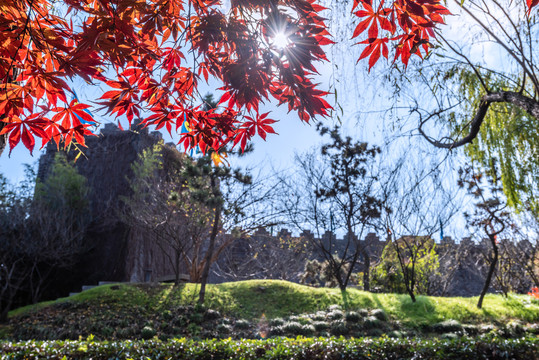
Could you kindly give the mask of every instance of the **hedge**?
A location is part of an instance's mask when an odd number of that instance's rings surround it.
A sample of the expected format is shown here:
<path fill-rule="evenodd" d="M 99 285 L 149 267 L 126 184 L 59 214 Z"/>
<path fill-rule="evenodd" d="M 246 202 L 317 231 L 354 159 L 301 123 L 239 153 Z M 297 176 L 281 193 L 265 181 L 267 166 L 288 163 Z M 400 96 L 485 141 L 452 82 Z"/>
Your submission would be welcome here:
<path fill-rule="evenodd" d="M 539 338 L 502 339 L 497 337 L 467 338 L 448 340 L 437 339 L 433 340 L 417 339 L 394 339 L 386 337 L 353 339 L 335 338 L 275 338 L 264 340 L 211 340 L 197 341 L 185 339 L 175 339 L 164 342 L 156 339 L 135 341 L 97 342 L 90 338 L 84 341 L 40 341 L 14 342 L 0 342 L 0 359 L 138 359 L 143 360 L 152 359 L 169 359 L 214 360 L 218 359 L 243 360 L 265 359 L 270 360 L 297 360 L 398 359 L 441 359 L 445 360 L 458 359 L 496 359 L 535 360 L 539 359 Z"/>

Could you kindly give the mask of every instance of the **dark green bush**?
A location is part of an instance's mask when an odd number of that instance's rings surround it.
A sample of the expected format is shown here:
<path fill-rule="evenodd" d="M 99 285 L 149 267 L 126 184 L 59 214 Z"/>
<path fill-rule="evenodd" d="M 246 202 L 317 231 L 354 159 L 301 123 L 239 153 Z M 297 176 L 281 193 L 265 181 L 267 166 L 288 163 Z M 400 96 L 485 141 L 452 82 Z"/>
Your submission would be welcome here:
<path fill-rule="evenodd" d="M 365 317 L 369 315 L 369 313 L 367 309 L 360 309 L 356 311 L 363 317 Z"/>
<path fill-rule="evenodd" d="M 353 312 L 353 311 L 351 312 L 347 312 L 345 315 L 345 317 L 346 321 L 354 323 L 356 323 L 360 321 L 362 317 L 358 312 Z"/>
<path fill-rule="evenodd" d="M 439 333 L 447 333 L 458 332 L 463 330 L 463 326 L 458 321 L 454 320 L 447 320 L 433 325 L 432 328 L 433 331 Z"/>
<path fill-rule="evenodd" d="M 315 321 L 325 321 L 327 316 L 326 312 L 322 311 L 319 311 L 314 314 L 311 315 L 311 318 Z"/>
<path fill-rule="evenodd" d="M 442 340 L 443 339 L 450 339 L 448 340 L 458 339 L 461 335 L 454 333 L 445 333 L 441 335 Z"/>
<path fill-rule="evenodd" d="M 101 329 L 100 334 L 104 339 L 109 338 L 113 335 L 114 331 L 114 329 L 108 326 L 106 326 Z"/>
<path fill-rule="evenodd" d="M 121 328 L 117 330 L 116 334 L 117 338 L 122 339 L 127 339 L 131 338 L 136 334 L 136 330 L 132 328 L 128 327 L 124 328 Z"/>
<path fill-rule="evenodd" d="M 402 333 L 404 332 L 398 331 L 394 330 L 396 331 L 392 331 L 387 334 L 389 337 L 394 338 L 403 338 L 405 334 Z"/>
<path fill-rule="evenodd" d="M 188 325 L 186 329 L 187 334 L 193 337 L 198 337 L 200 334 L 202 330 L 202 327 L 197 324 L 193 323 L 192 323 Z"/>
<path fill-rule="evenodd" d="M 229 325 L 232 325 L 233 321 L 229 318 L 222 318 L 221 321 L 221 323 Z"/>
<path fill-rule="evenodd" d="M 382 321 L 386 321 L 388 320 L 388 316 L 387 315 L 384 311 L 385 310 L 380 309 L 376 309 L 371 312 L 371 316 L 373 316 L 379 320 Z"/>
<path fill-rule="evenodd" d="M 364 319 L 363 325 L 365 329 L 370 329 L 377 328 L 381 327 L 381 321 L 377 318 L 373 316 L 369 316 Z"/>
<path fill-rule="evenodd" d="M 282 326 L 274 326 L 276 327 L 271 327 L 269 332 L 269 336 L 281 336 L 285 334 L 285 333 Z"/>
<path fill-rule="evenodd" d="M 235 326 L 238 329 L 247 329 L 251 326 L 250 325 L 249 321 L 241 319 L 240 319 L 236 321 Z"/>
<path fill-rule="evenodd" d="M 178 327 L 182 327 L 186 325 L 188 321 L 187 320 L 184 316 L 178 316 L 173 320 L 173 324 Z"/>
<path fill-rule="evenodd" d="M 539 323 L 535 323 L 537 324 L 531 324 L 525 327 L 525 331 L 531 334 L 539 335 Z"/>
<path fill-rule="evenodd" d="M 217 325 L 216 329 L 218 333 L 224 335 L 229 334 L 232 332 L 232 328 L 230 325 L 221 323 L 222 324 Z"/>
<path fill-rule="evenodd" d="M 466 325 L 463 325 L 463 329 L 466 333 L 467 335 L 474 336 L 478 334 L 479 333 L 479 329 L 477 326 L 468 324 L 464 324 Z"/>
<path fill-rule="evenodd" d="M 204 319 L 207 320 L 215 320 L 220 318 L 221 316 L 221 314 L 216 310 L 209 309 L 205 312 L 204 317 Z"/>
<path fill-rule="evenodd" d="M 316 331 L 314 326 L 310 324 L 305 324 L 307 325 L 302 325 L 301 331 L 300 331 L 299 335 L 308 336 L 310 336 L 314 335 L 315 331 Z"/>
<path fill-rule="evenodd" d="M 290 316 L 287 321 L 298 322 L 303 325 L 311 324 L 313 320 L 310 317 L 306 316 Z"/>
<path fill-rule="evenodd" d="M 345 318 L 344 317 L 344 313 L 340 310 L 333 310 L 328 313 L 327 314 L 327 318 L 331 320 L 336 320 Z"/>
<path fill-rule="evenodd" d="M 204 314 L 199 312 L 195 312 L 190 315 L 190 321 L 194 323 L 198 324 L 202 323 L 204 318 Z"/>
<path fill-rule="evenodd" d="M 196 303 L 198 304 L 194 305 L 196 306 L 192 306 L 193 310 L 198 313 L 204 314 L 205 313 L 207 309 L 205 305 Z"/>
<path fill-rule="evenodd" d="M 271 319 L 268 324 L 270 325 L 268 326 L 274 327 L 281 326 L 285 323 L 284 319 L 280 318 L 273 318 L 275 319 Z"/>
<path fill-rule="evenodd" d="M 496 329 L 496 327 L 495 326 L 491 324 L 486 324 L 488 325 L 484 325 L 479 328 L 479 333 L 482 334 L 487 334 L 495 331 Z"/>
<path fill-rule="evenodd" d="M 315 330 L 320 332 L 321 331 L 327 330 L 329 328 L 329 324 L 327 322 L 323 321 L 316 321 L 312 323 L 314 324 L 313 325 L 315 329 Z"/>
<path fill-rule="evenodd" d="M 331 335 L 340 336 L 348 335 L 349 329 L 347 325 L 343 320 L 336 320 L 331 323 L 330 327 L 330 331 Z"/>
<path fill-rule="evenodd" d="M 374 329 L 369 329 L 367 332 L 367 336 L 372 337 L 379 337 L 383 335 L 384 333 L 384 331 L 382 329 L 378 328 L 372 328 Z"/>
<path fill-rule="evenodd" d="M 173 319 L 174 316 L 170 310 L 166 310 L 164 311 L 163 311 L 162 315 L 163 319 L 168 321 L 169 320 Z"/>
<path fill-rule="evenodd" d="M 146 326 L 142 329 L 141 333 L 141 337 L 144 339 L 150 339 L 154 336 L 156 335 L 156 331 L 151 327 L 150 326 Z"/>
<path fill-rule="evenodd" d="M 281 327 L 285 333 L 287 333 L 293 335 L 300 335 L 302 331 L 302 326 L 304 326 L 300 323 L 295 321 L 291 321 L 287 322 Z"/>
<path fill-rule="evenodd" d="M 525 330 L 521 322 L 517 321 L 512 321 L 507 324 L 505 328 L 507 333 L 508 333 L 509 337 L 518 337 L 524 335 L 525 331 Z"/>

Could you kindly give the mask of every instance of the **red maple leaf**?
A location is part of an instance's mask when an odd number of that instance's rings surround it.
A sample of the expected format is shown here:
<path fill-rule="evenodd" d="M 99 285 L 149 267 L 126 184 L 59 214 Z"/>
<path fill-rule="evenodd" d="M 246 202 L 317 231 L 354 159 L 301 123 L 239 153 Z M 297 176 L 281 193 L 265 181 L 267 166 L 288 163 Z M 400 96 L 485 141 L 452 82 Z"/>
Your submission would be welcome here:
<path fill-rule="evenodd" d="M 264 113 L 256 115 L 256 119 L 249 116 L 245 116 L 246 121 L 243 123 L 242 127 L 246 128 L 252 138 L 255 132 L 265 141 L 267 133 L 276 134 L 276 133 L 271 125 L 278 121 L 267 118 L 269 112 Z M 244 145 L 241 149 L 244 150 Z"/>
<path fill-rule="evenodd" d="M 354 0 L 353 14 L 363 20 L 356 27 L 352 37 L 357 37 L 368 29 L 367 39 L 357 43 L 367 45 L 358 60 L 369 57 L 369 71 L 382 55 L 387 58 L 387 41 L 397 41 L 394 61 L 400 58 L 406 67 L 411 55 L 416 54 L 422 58 L 421 47 L 426 53 L 431 45 L 429 39 L 435 35 L 433 29 L 436 23 L 444 23 L 443 16 L 451 13 L 437 0 L 403 0 L 395 1 L 391 8 L 382 8 L 384 1 L 380 3 L 379 10 L 373 11 L 371 0 Z M 394 35 L 389 38 L 385 35 L 380 33 L 380 29 Z M 362 9 L 354 12 L 357 7 Z"/>
<path fill-rule="evenodd" d="M 353 33 L 352 38 L 359 36 L 362 33 L 368 28 L 368 38 L 373 39 L 378 38 L 379 30 L 378 23 L 382 29 L 392 33 L 396 30 L 396 25 L 386 18 L 392 13 L 392 10 L 388 8 L 382 8 L 384 1 L 382 1 L 379 6 L 378 10 L 374 11 L 371 5 L 367 3 L 364 3 L 365 10 L 360 10 L 353 13 L 360 18 L 365 18 L 356 27 Z"/>
<path fill-rule="evenodd" d="M 380 57 L 381 53 L 387 60 L 388 56 L 388 51 L 387 42 L 390 40 L 386 37 L 387 38 L 371 38 L 359 43 L 364 44 L 368 44 L 361 54 L 358 60 L 359 61 L 364 58 L 369 57 L 369 71 L 373 67 Z"/>
<path fill-rule="evenodd" d="M 79 103 L 77 99 L 73 99 L 69 105 L 65 107 L 57 107 L 50 110 L 57 113 L 50 119 L 54 122 L 61 122 L 61 128 L 68 129 L 73 127 L 77 127 L 81 125 L 81 119 L 90 124 L 94 124 L 95 122 L 91 115 L 84 110 L 89 108 L 90 106 L 85 104 Z"/>

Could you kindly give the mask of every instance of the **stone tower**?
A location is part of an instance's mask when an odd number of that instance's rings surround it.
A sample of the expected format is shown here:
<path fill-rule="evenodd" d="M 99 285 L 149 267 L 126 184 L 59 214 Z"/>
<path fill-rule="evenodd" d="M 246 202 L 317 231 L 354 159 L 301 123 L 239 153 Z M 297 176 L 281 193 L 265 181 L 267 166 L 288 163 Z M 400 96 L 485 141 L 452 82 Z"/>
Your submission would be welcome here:
<path fill-rule="evenodd" d="M 63 286 L 73 291 L 84 284 L 95 284 L 101 281 L 152 281 L 170 274 L 163 251 L 155 246 L 149 237 L 131 230 L 121 219 L 122 204 L 121 197 L 130 195 L 129 179 L 132 175 L 131 165 L 144 150 L 163 140 L 160 132 L 149 133 L 146 129 L 123 131 L 113 124 L 106 124 L 99 135 L 85 138 L 87 147 L 83 149 L 84 156 L 80 156 L 75 163 L 78 172 L 87 179 L 92 221 L 86 240 L 90 245 L 90 249 L 77 266 L 70 281 Z M 50 172 L 57 150 L 56 144 L 49 142 L 44 155 L 39 160 L 38 178 L 43 181 Z M 173 146 L 165 146 L 164 161 L 171 158 L 170 153 L 180 154 Z M 74 160 L 76 154 L 72 151 L 66 154 L 69 160 Z"/>

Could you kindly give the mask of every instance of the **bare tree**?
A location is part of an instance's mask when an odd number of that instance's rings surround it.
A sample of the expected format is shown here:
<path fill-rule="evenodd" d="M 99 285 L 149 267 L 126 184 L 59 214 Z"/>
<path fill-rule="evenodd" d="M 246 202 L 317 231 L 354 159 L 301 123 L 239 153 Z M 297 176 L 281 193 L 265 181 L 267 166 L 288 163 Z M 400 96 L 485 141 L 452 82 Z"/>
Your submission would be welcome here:
<path fill-rule="evenodd" d="M 469 261 L 473 256 L 472 252 L 473 243 L 466 241 L 462 241 L 459 243 L 452 242 L 448 243 L 442 243 L 437 246 L 437 250 L 440 267 L 439 271 L 434 276 L 432 294 L 442 296 L 448 296 L 450 290 L 455 281 L 457 273 L 468 265 Z"/>
<path fill-rule="evenodd" d="M 295 158 L 300 167 L 295 179 L 282 179 L 286 189 L 283 204 L 288 213 L 289 221 L 302 231 L 314 229 L 318 236 L 310 239 L 311 244 L 327 263 L 340 289 L 345 290 L 356 266 L 362 258 L 364 275 L 363 286 L 367 292 L 370 288 L 369 282 L 370 258 L 368 251 L 360 240 L 365 230 L 374 224 L 373 220 L 379 217 L 381 204 L 375 193 L 376 176 L 374 172 L 374 158 L 381 151 L 377 146 L 369 147 L 367 143 L 354 141 L 351 137 L 343 137 L 338 128 L 331 129 L 321 127 L 320 131 L 321 135 L 329 135 L 332 141 L 322 146 L 320 157 L 310 154 Z M 346 234 L 343 242 L 338 242 L 335 236 L 335 230 L 344 230 Z M 321 236 L 321 232 L 328 231 L 328 236 Z"/>
<path fill-rule="evenodd" d="M 384 180 L 381 185 L 382 201 L 384 205 L 383 215 L 381 220 L 389 235 L 393 239 L 392 245 L 396 253 L 398 262 L 400 266 L 406 291 L 414 303 L 418 277 L 418 263 L 433 245 L 433 235 L 440 230 L 441 226 L 448 224 L 457 211 L 455 196 L 446 187 L 437 165 L 431 168 L 424 163 L 410 164 L 404 156 L 393 165 L 386 165 L 386 169 L 381 176 Z"/>
<path fill-rule="evenodd" d="M 485 175 L 476 171 L 472 166 L 460 170 L 461 177 L 459 181 L 459 185 L 467 188 L 469 194 L 475 197 L 478 201 L 472 214 L 467 214 L 469 224 L 473 227 L 480 228 L 488 238 L 491 248 L 489 252 L 485 254 L 485 258 L 489 264 L 489 267 L 482 291 L 479 297 L 477 307 L 482 308 L 483 299 L 491 284 L 499 258 L 499 248 L 498 237 L 506 228 L 509 224 L 510 218 L 510 214 L 507 208 L 507 204 L 504 200 L 501 188 L 498 185 L 501 179 L 492 178 L 488 178 L 488 190 L 484 188 Z"/>
<path fill-rule="evenodd" d="M 123 199 L 126 205 L 124 218 L 132 227 L 142 229 L 152 235 L 174 269 L 176 285 L 182 269 L 186 266 L 191 281 L 201 283 L 199 302 L 204 303 L 205 288 L 209 275 L 211 265 L 219 258 L 221 254 L 236 239 L 231 236 L 225 236 L 226 232 L 235 228 L 238 233 L 242 234 L 269 223 L 273 217 L 267 209 L 263 210 L 262 202 L 267 192 L 259 191 L 261 187 L 259 183 L 253 183 L 251 176 L 225 166 L 215 166 L 211 155 L 193 159 L 157 143 L 153 148 L 145 150 L 141 157 L 133 166 L 134 178 L 129 182 L 133 193 L 131 197 Z"/>
<path fill-rule="evenodd" d="M 133 196 L 123 199 L 126 205 L 123 217 L 134 231 L 141 231 L 152 237 L 168 260 L 174 271 L 175 277 L 175 284 L 179 284 L 182 271 L 186 267 L 191 282 L 200 282 L 204 262 L 205 243 L 211 220 L 211 214 L 208 208 L 201 206 L 190 197 L 191 194 L 182 176 L 185 169 L 185 163 L 191 160 L 159 143 L 152 148 L 146 149 L 132 167 L 134 174 L 133 178 L 129 181 Z"/>
<path fill-rule="evenodd" d="M 24 259 L 14 248 L 13 244 L 7 243 L 7 239 L 3 233 L 0 243 L 0 323 L 8 321 L 8 313 L 11 309 L 14 303 L 15 297 L 25 288 L 24 284 L 29 275 L 26 267 L 24 263 Z"/>
<path fill-rule="evenodd" d="M 508 227 L 503 233 L 503 238 L 498 242 L 499 252 L 498 266 L 494 274 L 493 285 L 496 290 L 501 291 L 506 297 L 509 292 L 527 293 L 532 286 L 539 286 L 539 255 L 536 237 L 537 222 L 530 213 L 521 213 L 519 214 L 511 213 L 511 220 Z"/>

